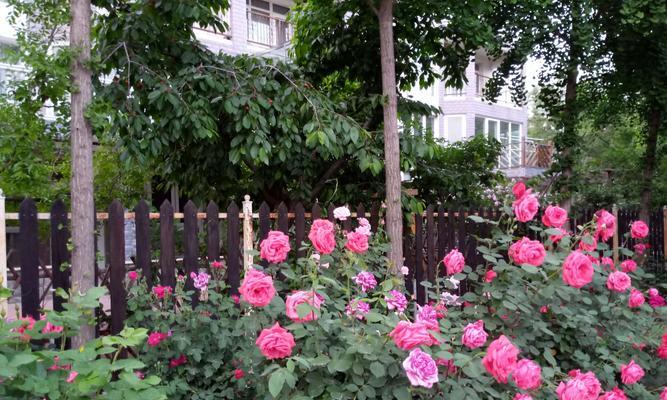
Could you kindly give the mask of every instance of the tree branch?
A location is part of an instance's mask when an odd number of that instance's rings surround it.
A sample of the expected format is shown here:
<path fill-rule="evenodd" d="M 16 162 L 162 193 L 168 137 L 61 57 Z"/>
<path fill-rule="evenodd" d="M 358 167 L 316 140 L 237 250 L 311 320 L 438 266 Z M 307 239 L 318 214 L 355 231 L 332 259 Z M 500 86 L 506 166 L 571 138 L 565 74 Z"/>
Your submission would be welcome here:
<path fill-rule="evenodd" d="M 326 184 L 327 181 L 346 164 L 349 160 L 346 158 L 342 158 L 335 161 L 324 173 L 320 178 L 311 193 L 311 201 L 315 200 Z"/>

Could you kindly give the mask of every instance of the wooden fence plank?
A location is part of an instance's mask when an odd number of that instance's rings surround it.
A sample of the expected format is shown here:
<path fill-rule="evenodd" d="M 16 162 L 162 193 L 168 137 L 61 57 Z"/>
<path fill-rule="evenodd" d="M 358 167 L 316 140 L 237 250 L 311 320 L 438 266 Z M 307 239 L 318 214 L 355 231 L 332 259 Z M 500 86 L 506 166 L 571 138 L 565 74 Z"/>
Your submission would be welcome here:
<path fill-rule="evenodd" d="M 359 218 L 366 218 L 365 213 L 365 209 L 364 205 L 360 203 L 360 205 L 359 203 L 356 210 L 357 218 L 357 225 L 358 227 Z"/>
<path fill-rule="evenodd" d="M 318 220 L 316 219 L 321 219 L 322 211 L 320 206 L 318 205 L 320 204 L 314 204 L 312 208 L 311 214 L 312 220 L 313 221 Z"/>
<path fill-rule="evenodd" d="M 343 228 L 345 231 L 350 232 L 352 231 L 352 219 L 353 218 L 349 217 L 342 222 Z"/>
<path fill-rule="evenodd" d="M 136 240 L 136 259 L 135 263 L 138 270 L 140 270 L 149 288 L 151 288 L 153 284 L 153 279 L 151 265 L 150 223 L 149 214 L 150 210 L 146 201 L 140 200 L 134 210 L 135 214 Z"/>
<path fill-rule="evenodd" d="M 268 233 L 271 229 L 270 212 L 270 208 L 266 202 L 262 202 L 259 208 L 259 241 L 265 239 L 268 235 Z"/>
<path fill-rule="evenodd" d="M 414 277 L 417 285 L 416 296 L 417 303 L 421 305 L 425 304 L 426 298 L 425 288 L 421 284 L 425 279 L 423 261 L 423 249 L 422 216 L 416 213 L 414 217 L 415 225 L 414 260 L 415 258 L 414 267 Z"/>
<path fill-rule="evenodd" d="M 446 254 L 447 242 L 448 237 L 447 230 L 447 220 L 445 214 L 445 208 L 441 203 L 438 207 L 437 227 L 438 241 L 438 252 L 436 260 L 438 262 L 442 260 Z M 444 276 L 444 268 L 440 268 L 438 276 Z"/>
<path fill-rule="evenodd" d="M 379 221 L 379 206 L 377 202 L 376 202 L 372 204 L 370 214 L 370 220 L 369 220 L 373 232 L 377 232 L 378 231 Z"/>
<path fill-rule="evenodd" d="M 193 290 L 195 292 L 192 298 L 193 305 L 196 305 L 198 298 L 198 291 L 194 286 L 194 282 L 191 276 L 192 273 L 198 273 L 199 246 L 198 239 L 198 227 L 196 215 L 197 211 L 196 205 L 190 200 L 186 204 L 184 208 L 184 255 L 183 262 L 186 278 L 185 289 L 186 291 Z"/>
<path fill-rule="evenodd" d="M 125 251 L 123 206 L 118 200 L 114 200 L 109 207 L 109 215 L 110 255 L 109 263 L 110 273 L 110 279 L 109 283 L 110 289 L 111 317 L 111 334 L 116 335 L 122 331 L 126 317 L 125 266 Z"/>
<path fill-rule="evenodd" d="M 427 262 L 427 271 L 426 275 L 429 282 L 435 285 L 436 269 L 436 254 L 437 250 L 435 245 L 436 241 L 435 235 L 436 229 L 435 230 L 434 205 L 429 205 L 426 209 L 426 240 Z"/>
<path fill-rule="evenodd" d="M 71 269 L 68 265 L 63 269 L 64 264 L 69 264 L 70 260 L 70 256 L 67 247 L 69 236 L 67 213 L 66 207 L 63 201 L 59 199 L 54 202 L 51 211 L 51 223 L 50 221 L 51 241 L 52 281 L 54 289 L 61 288 L 69 292 L 70 284 L 70 275 Z M 56 312 L 65 310 L 62 305 L 65 301 L 53 291 L 53 308 Z"/>
<path fill-rule="evenodd" d="M 303 243 L 305 239 L 305 210 L 303 205 L 299 201 L 296 205 L 294 209 L 295 217 L 295 239 L 297 254 L 297 258 L 302 258 L 306 256 L 306 250 L 301 248 Z"/>
<path fill-rule="evenodd" d="M 207 207 L 207 217 L 206 221 L 207 235 L 207 256 L 209 264 L 220 259 L 220 228 L 218 216 L 219 212 L 219 207 L 214 201 L 210 201 Z"/>
<path fill-rule="evenodd" d="M 233 201 L 228 207 L 227 211 L 228 211 L 227 237 L 228 243 L 227 278 L 227 282 L 230 287 L 232 294 L 238 294 L 238 288 L 240 284 L 240 264 L 241 260 L 240 247 L 239 216 L 239 208 Z"/>
<path fill-rule="evenodd" d="M 20 283 L 21 291 L 21 312 L 22 316 L 30 316 L 36 319 L 40 318 L 39 311 L 39 249 L 38 228 L 37 211 L 35 203 L 32 199 L 27 198 L 21 202 L 19 210 L 20 238 L 20 242 L 19 246 L 21 267 L 21 279 Z"/>
<path fill-rule="evenodd" d="M 329 205 L 327 209 L 327 219 L 332 222 L 335 223 L 334 211 L 335 207 L 333 204 L 329 204 Z"/>
<path fill-rule="evenodd" d="M 408 274 L 404 278 L 405 285 L 407 290 L 410 294 L 414 295 L 414 263 L 415 259 L 414 252 L 413 239 L 406 229 L 404 231 L 403 246 L 404 249 L 405 265 L 408 269 Z"/>
<path fill-rule="evenodd" d="M 161 285 L 174 287 L 176 282 L 175 273 L 175 257 L 174 234 L 174 223 L 173 208 L 169 201 L 165 200 L 160 208 L 160 247 Z"/>
<path fill-rule="evenodd" d="M 278 214 L 278 230 L 288 235 L 289 228 L 288 209 L 284 203 L 285 202 L 281 202 L 277 208 Z"/>

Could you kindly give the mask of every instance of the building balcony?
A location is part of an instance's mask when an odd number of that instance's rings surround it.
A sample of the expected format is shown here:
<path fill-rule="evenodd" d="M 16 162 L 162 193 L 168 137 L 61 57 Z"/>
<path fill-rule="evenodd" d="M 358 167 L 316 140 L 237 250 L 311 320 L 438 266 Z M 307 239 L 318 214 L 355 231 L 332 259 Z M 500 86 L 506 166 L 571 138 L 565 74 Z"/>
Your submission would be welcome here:
<path fill-rule="evenodd" d="M 515 146 L 510 145 L 505 147 L 499 161 L 499 170 L 503 172 L 507 176 L 511 178 L 528 178 L 543 174 L 546 170 L 550 168 L 553 162 L 554 148 L 552 144 L 544 140 L 531 138 L 522 138 L 520 149 Z"/>
<path fill-rule="evenodd" d="M 270 16 L 260 12 L 249 10 L 247 12 L 248 42 L 254 44 L 264 46 L 268 48 L 282 48 L 287 46 L 291 40 L 293 35 L 293 27 L 284 19 Z"/>
<path fill-rule="evenodd" d="M 475 85 L 475 93 L 478 98 L 483 98 L 484 94 L 484 89 L 487 83 L 491 78 L 490 76 L 483 75 L 479 73 L 474 74 L 476 78 Z M 508 87 L 503 87 L 495 101 L 497 103 L 507 105 L 514 105 L 511 97 L 511 93 Z"/>

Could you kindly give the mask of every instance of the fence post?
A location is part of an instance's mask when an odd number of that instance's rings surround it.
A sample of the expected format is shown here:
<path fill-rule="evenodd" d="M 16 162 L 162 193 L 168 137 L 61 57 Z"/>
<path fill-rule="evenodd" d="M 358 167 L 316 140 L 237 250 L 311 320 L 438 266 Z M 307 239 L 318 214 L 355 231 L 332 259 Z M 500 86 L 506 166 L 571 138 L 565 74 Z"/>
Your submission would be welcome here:
<path fill-rule="evenodd" d="M 663 209 L 663 259 L 667 264 L 667 206 L 664 206 Z M 2 225 L 0 224 L 0 226 L 4 226 Z"/>
<path fill-rule="evenodd" d="M 243 227 L 243 249 L 244 271 L 247 271 L 254 263 L 252 251 L 254 247 L 253 244 L 253 219 L 252 202 L 249 195 L 245 195 L 242 207 L 244 216 Z"/>
<path fill-rule="evenodd" d="M 7 259 L 6 236 L 5 204 L 5 197 L 3 192 L 0 188 L 0 287 L 7 287 Z M 0 299 L 0 315 L 5 316 L 7 312 L 7 303 L 6 299 Z"/>
<path fill-rule="evenodd" d="M 613 248 L 613 259 L 615 266 L 620 262 L 619 255 L 619 237 L 618 208 L 615 203 L 612 207 L 612 212 L 616 221 L 615 227 L 612 244 Z"/>

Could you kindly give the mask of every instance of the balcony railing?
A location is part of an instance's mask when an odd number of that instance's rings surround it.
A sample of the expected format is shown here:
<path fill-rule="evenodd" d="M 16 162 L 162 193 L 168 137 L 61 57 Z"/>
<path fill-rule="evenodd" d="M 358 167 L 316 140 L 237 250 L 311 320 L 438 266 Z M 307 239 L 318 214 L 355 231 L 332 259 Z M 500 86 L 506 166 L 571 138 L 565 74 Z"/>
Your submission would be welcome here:
<path fill-rule="evenodd" d="M 484 89 L 487 83 L 491 78 L 482 74 L 476 73 L 476 93 L 477 97 L 483 97 L 484 93 Z M 496 103 L 503 103 L 512 104 L 511 92 L 508 87 L 503 87 L 500 92 L 498 97 L 496 99 Z"/>
<path fill-rule="evenodd" d="M 247 11 L 248 41 L 254 43 L 273 48 L 278 48 L 283 47 L 289 43 L 293 34 L 293 27 L 283 19 L 273 17 L 254 11 Z"/>
<path fill-rule="evenodd" d="M 538 139 L 524 138 L 522 163 L 525 167 L 542 168 L 546 169 L 550 167 L 553 161 L 553 157 L 554 149 L 552 144 Z"/>

